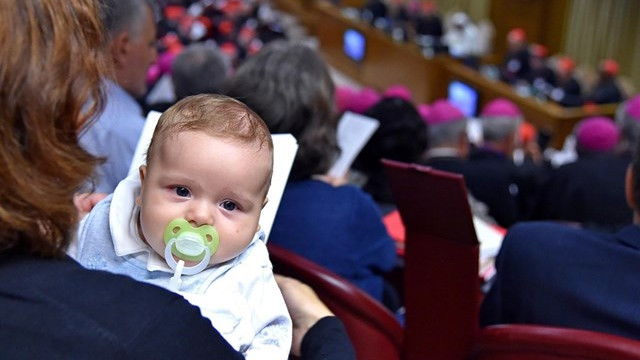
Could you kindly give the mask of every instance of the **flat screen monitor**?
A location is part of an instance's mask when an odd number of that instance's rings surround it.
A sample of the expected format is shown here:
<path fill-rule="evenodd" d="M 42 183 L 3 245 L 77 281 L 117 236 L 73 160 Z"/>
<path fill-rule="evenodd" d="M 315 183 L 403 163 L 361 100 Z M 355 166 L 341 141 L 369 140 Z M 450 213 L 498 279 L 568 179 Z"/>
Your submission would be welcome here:
<path fill-rule="evenodd" d="M 343 40 L 343 50 L 345 55 L 354 61 L 359 62 L 363 60 L 365 55 L 366 41 L 365 36 L 360 32 L 354 29 L 348 29 L 344 31 Z"/>
<path fill-rule="evenodd" d="M 455 80 L 449 83 L 448 90 L 448 101 L 462 111 L 465 116 L 470 117 L 475 117 L 476 115 L 478 103 L 478 91 L 466 83 Z"/>

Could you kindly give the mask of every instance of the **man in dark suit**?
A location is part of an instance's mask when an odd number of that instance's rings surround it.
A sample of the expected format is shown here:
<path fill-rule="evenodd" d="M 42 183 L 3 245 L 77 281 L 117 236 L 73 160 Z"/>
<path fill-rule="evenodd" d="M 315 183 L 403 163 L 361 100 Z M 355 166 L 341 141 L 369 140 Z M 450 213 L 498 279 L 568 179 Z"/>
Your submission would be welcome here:
<path fill-rule="evenodd" d="M 496 262 L 497 276 L 482 305 L 480 321 L 483 326 L 504 323 L 524 323 L 577 328 L 610 333 L 640 340 L 640 314 L 638 303 L 640 296 L 640 282 L 635 276 L 640 273 L 640 185 L 638 178 L 640 174 L 639 148 L 635 148 L 635 161 L 626 173 L 625 186 L 627 202 L 634 212 L 634 224 L 624 228 L 615 234 L 602 233 L 552 222 L 528 222 L 517 224 L 508 231 Z"/>
<path fill-rule="evenodd" d="M 584 119 L 578 123 L 574 132 L 577 144 L 578 159 L 574 162 L 568 163 L 552 170 L 551 175 L 540 196 L 536 219 L 569 221 L 579 223 L 585 228 L 614 232 L 632 223 L 632 212 L 628 207 L 625 199 L 624 180 L 627 168 L 631 161 L 631 154 L 616 154 L 614 151 L 621 134 L 611 118 L 597 116 Z"/>
<path fill-rule="evenodd" d="M 518 129 L 522 120 L 522 115 L 518 107 L 512 102 L 503 98 L 498 98 L 491 101 L 484 106 L 480 114 L 483 136 L 483 142 L 477 146 L 472 148 L 467 161 L 464 166 L 464 174 L 467 187 L 476 198 L 488 206 L 490 214 L 500 226 L 507 228 L 524 217 L 528 210 L 525 206 L 525 198 L 531 190 L 534 176 L 530 176 L 528 169 L 516 166 L 512 156 L 518 141 Z"/>

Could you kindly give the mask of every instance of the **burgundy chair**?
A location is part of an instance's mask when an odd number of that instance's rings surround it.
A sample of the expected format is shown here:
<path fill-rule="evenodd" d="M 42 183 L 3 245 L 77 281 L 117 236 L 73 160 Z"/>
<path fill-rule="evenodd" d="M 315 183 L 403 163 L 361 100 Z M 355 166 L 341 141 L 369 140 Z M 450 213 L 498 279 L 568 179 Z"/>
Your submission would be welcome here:
<path fill-rule="evenodd" d="M 357 359 L 364 360 L 376 359 L 393 360 L 402 360 L 403 338 L 403 329 L 392 313 L 380 303 L 345 279 L 323 267 L 277 245 L 268 242 L 268 248 L 275 273 L 295 278 L 307 284 L 315 290 L 319 297 L 343 322 L 356 353 Z"/>
<path fill-rule="evenodd" d="M 640 342 L 634 340 L 613 335 L 590 331 L 537 325 L 515 325 L 495 325 L 487 327 L 481 330 L 473 346 L 469 360 L 558 360 L 562 359 L 603 360 L 625 360 L 640 359 Z"/>

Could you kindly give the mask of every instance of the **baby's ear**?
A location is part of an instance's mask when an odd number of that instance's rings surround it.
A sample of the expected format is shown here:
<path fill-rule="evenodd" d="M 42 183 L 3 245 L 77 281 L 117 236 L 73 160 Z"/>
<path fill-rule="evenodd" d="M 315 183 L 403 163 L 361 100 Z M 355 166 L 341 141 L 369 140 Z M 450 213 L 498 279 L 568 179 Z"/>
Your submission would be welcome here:
<path fill-rule="evenodd" d="M 135 202 L 137 206 L 141 206 L 142 200 L 142 189 L 144 185 L 144 181 L 146 174 L 147 167 L 145 165 L 141 165 L 139 168 L 139 173 L 141 186 L 140 187 L 140 191 L 135 200 Z"/>

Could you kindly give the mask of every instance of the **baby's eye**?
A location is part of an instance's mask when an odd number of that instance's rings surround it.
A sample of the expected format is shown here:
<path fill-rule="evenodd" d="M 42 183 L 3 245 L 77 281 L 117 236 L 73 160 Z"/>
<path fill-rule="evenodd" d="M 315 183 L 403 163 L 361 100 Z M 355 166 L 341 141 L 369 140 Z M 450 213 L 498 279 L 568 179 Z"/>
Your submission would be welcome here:
<path fill-rule="evenodd" d="M 227 200 L 225 201 L 223 201 L 221 205 L 224 209 L 228 211 L 232 211 L 237 209 L 237 205 L 233 201 Z"/>
<path fill-rule="evenodd" d="M 188 188 L 181 186 L 178 186 L 174 187 L 175 194 L 181 197 L 188 197 L 190 196 L 190 192 Z"/>

